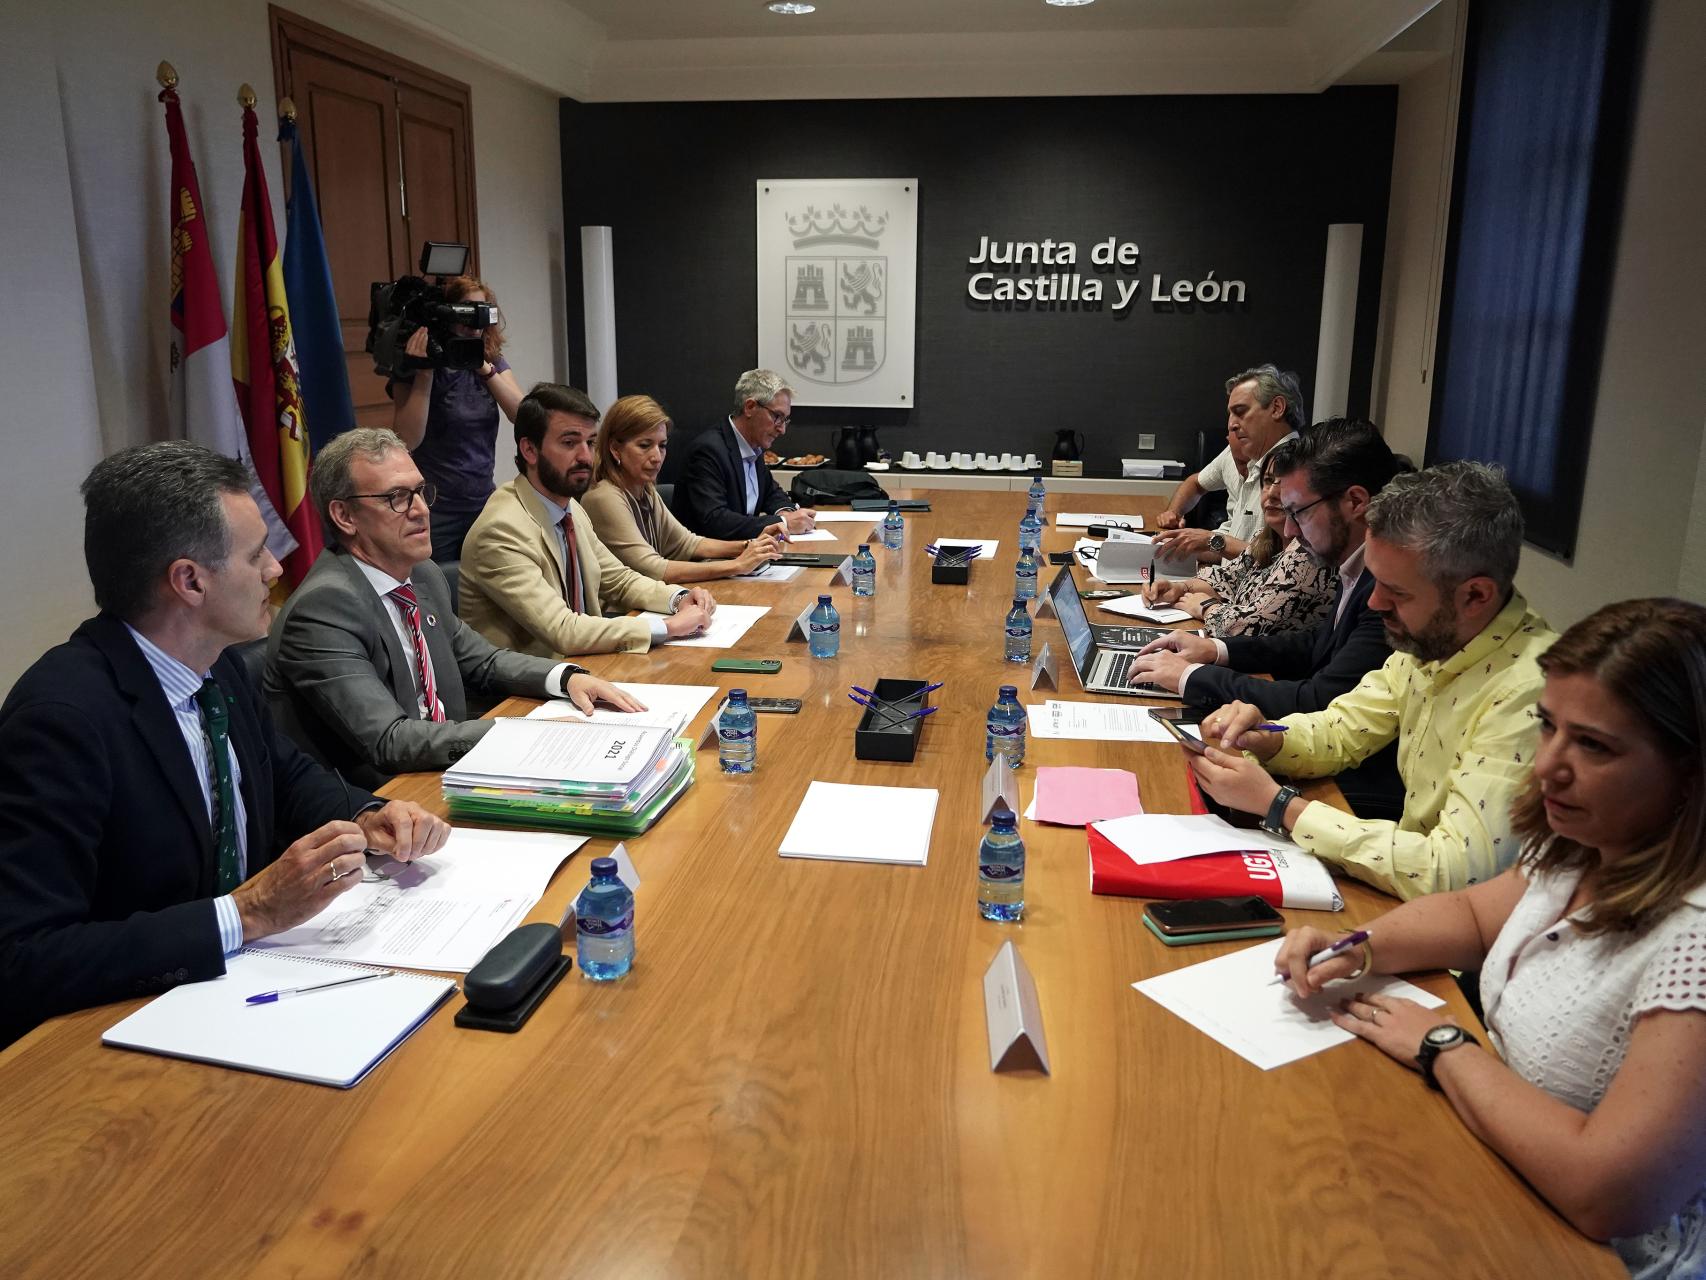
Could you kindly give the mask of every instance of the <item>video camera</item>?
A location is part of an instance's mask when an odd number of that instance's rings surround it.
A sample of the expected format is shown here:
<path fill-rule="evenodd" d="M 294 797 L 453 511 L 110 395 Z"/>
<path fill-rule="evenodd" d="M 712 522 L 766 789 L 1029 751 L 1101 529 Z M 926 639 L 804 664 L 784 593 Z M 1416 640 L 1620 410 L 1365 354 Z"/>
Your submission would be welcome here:
<path fill-rule="evenodd" d="M 373 357 L 376 373 L 385 376 L 406 375 L 416 368 L 478 369 L 485 361 L 483 336 L 462 337 L 452 326 L 483 330 L 497 322 L 497 307 L 485 302 L 448 303 L 442 280 L 464 274 L 469 251 L 467 245 L 427 241 L 422 250 L 419 275 L 406 275 L 393 282 L 376 282 L 371 285 L 369 327 L 365 350 Z M 427 352 L 424 359 L 405 355 L 404 346 L 417 328 L 427 329 Z"/>

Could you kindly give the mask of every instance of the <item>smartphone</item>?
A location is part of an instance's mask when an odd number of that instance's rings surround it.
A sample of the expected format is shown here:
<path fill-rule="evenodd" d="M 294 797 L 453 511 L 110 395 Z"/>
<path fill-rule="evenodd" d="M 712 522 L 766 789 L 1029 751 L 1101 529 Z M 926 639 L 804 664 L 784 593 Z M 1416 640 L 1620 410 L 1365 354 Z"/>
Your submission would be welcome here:
<path fill-rule="evenodd" d="M 1188 752 L 1200 755 L 1206 752 L 1207 746 L 1203 739 L 1200 723 L 1170 719 L 1160 719 L 1159 723 L 1173 735 Z"/>
<path fill-rule="evenodd" d="M 1217 898 L 1147 903 L 1144 910 L 1145 923 L 1164 941 L 1175 939 L 1207 941 L 1212 935 L 1217 941 L 1229 934 L 1232 938 L 1275 936 L 1283 930 L 1284 919 L 1280 912 L 1256 895 L 1236 898 Z"/>
<path fill-rule="evenodd" d="M 1075 553 L 1071 551 L 1059 552 L 1047 552 L 1048 563 L 1053 566 L 1069 566 L 1076 563 Z"/>
<path fill-rule="evenodd" d="M 798 714 L 803 706 L 800 698 L 748 697 L 748 705 L 756 712 L 766 712 L 784 714 Z"/>
<path fill-rule="evenodd" d="M 769 659 L 755 660 L 728 658 L 721 658 L 712 662 L 710 669 L 714 672 L 729 672 L 759 674 L 774 674 L 779 672 L 782 664 L 780 660 Z"/>
<path fill-rule="evenodd" d="M 1186 707 L 1150 707 L 1146 709 L 1151 717 L 1159 721 L 1172 721 L 1188 724 L 1199 724 L 1207 712 L 1201 709 Z"/>
<path fill-rule="evenodd" d="M 1133 594 L 1129 591 L 1112 589 L 1093 589 L 1080 591 L 1080 599 L 1097 600 L 1121 598 Z"/>

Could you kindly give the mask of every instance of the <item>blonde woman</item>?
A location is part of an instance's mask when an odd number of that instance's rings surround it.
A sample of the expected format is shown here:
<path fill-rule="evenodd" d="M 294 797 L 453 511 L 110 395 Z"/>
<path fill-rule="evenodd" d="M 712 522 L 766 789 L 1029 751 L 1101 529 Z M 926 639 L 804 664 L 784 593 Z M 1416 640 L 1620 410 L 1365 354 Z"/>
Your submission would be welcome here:
<path fill-rule="evenodd" d="M 781 555 L 779 523 L 744 541 L 717 540 L 692 533 L 671 513 L 656 489 L 656 478 L 664 462 L 671 422 L 665 410 L 649 396 L 635 395 L 619 398 L 604 415 L 596 444 L 593 483 L 580 502 L 602 542 L 626 567 L 663 582 L 690 583 L 751 573 Z"/>

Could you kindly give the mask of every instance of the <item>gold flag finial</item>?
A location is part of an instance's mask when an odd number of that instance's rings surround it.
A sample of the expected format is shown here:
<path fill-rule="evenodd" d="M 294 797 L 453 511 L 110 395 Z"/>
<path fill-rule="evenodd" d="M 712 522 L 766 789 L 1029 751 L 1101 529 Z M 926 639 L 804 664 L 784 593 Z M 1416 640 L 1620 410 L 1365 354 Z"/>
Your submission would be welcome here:
<path fill-rule="evenodd" d="M 158 65 L 156 73 L 157 82 L 165 89 L 170 90 L 175 88 L 178 82 L 178 76 L 175 70 L 169 62 L 162 60 Z"/>
<path fill-rule="evenodd" d="M 279 107 L 279 115 L 294 124 L 297 118 L 297 109 L 291 97 L 287 96 L 280 100 Z"/>
<path fill-rule="evenodd" d="M 239 105 L 246 109 L 252 109 L 256 105 L 257 97 L 251 85 L 245 83 L 240 86 L 238 97 Z"/>

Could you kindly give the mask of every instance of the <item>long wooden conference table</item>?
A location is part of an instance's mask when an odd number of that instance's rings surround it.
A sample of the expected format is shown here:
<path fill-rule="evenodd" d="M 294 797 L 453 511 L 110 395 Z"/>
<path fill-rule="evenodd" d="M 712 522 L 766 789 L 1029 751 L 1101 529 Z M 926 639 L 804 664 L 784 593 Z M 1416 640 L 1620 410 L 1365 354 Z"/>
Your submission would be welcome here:
<path fill-rule="evenodd" d="M 734 651 L 673 647 L 589 662 L 611 679 L 711 683 L 804 700 L 799 716 L 761 716 L 757 771 L 725 778 L 707 747 L 694 786 L 651 832 L 628 843 L 639 873 L 636 968 L 614 985 L 569 978 L 516 1036 L 456 1029 L 458 996 L 351 1092 L 100 1047 L 99 1035 L 138 1003 L 98 1008 L 47 1023 L 0 1056 L 0 1275 L 763 1276 L 1620 1276 L 1613 1255 L 1579 1236 L 1459 1123 L 1446 1100 L 1366 1044 L 1346 1045 L 1265 1074 L 1130 988 L 1133 981 L 1217 955 L 1235 944 L 1165 948 L 1140 925 L 1140 901 L 1090 895 L 1083 831 L 1027 823 L 1027 914 L 1014 926 L 982 921 L 974 907 L 984 718 L 998 686 L 1022 672 L 1000 656 L 1023 494 L 933 492 L 933 511 L 909 516 L 904 551 L 877 549 L 879 595 L 861 601 L 836 584 L 843 638 L 838 659 L 816 662 L 784 633 L 830 575 L 810 568 L 788 583 L 713 583 L 718 599 L 773 606 Z M 777 847 L 810 780 L 940 788 L 929 862 L 925 868 L 780 859 Z M 1004 940 L 1014 939 L 1037 981 L 1053 1072 L 991 1073 L 980 979 Z M 913 764 L 856 761 L 848 686 L 887 677 L 946 680 Z M 1032 740 L 1023 773 L 1026 800 L 1036 764 L 1133 768 L 1150 812 L 1188 811 L 1182 753 L 1169 745 Z M 969 586 L 932 586 L 924 545 L 937 537 L 1000 537 L 994 559 L 973 564 Z M 610 841 L 594 839 L 561 869 L 531 919 L 557 921 Z M 1392 900 L 1347 880 L 1342 914 L 1287 912 L 1289 920 L 1343 928 L 1389 909 Z M 1048 510 L 1112 509 L 1155 516 L 1159 501 L 1055 495 Z M 777 676 L 726 677 L 708 671 L 721 654 L 783 659 Z M 436 775 L 411 775 L 387 790 L 441 810 Z M 1448 976 L 1421 981 L 1473 1021 Z M 1073 535 L 1049 526 L 1044 547 L 1065 550 Z M 1043 620 L 1036 635 L 1062 649 L 1058 623 Z M 1063 666 L 1059 696 L 1084 698 Z M 836 524 L 849 550 L 867 528 Z"/>

